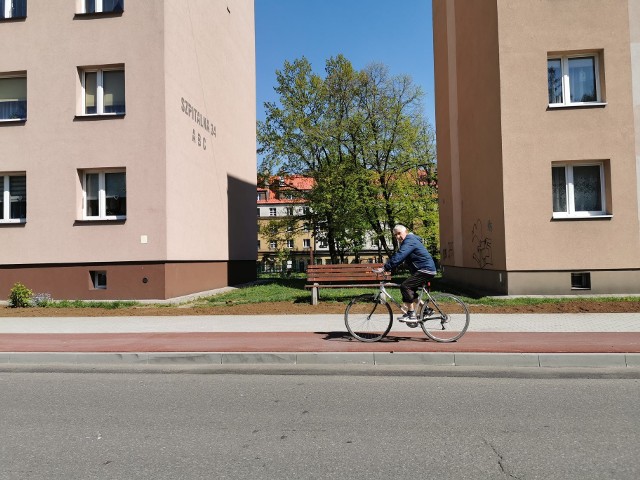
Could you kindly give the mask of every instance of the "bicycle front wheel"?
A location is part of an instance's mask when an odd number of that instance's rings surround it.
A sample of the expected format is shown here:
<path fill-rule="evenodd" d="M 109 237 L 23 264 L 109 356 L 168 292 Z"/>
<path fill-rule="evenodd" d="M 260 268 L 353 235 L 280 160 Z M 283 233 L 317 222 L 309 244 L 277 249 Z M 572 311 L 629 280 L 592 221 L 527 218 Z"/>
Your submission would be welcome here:
<path fill-rule="evenodd" d="M 427 302 L 422 310 L 420 324 L 425 334 L 431 339 L 438 342 L 453 342 L 462 337 L 468 328 L 470 320 L 470 315 L 466 304 L 460 299 L 454 295 L 443 293 L 431 294 L 432 299 Z"/>
<path fill-rule="evenodd" d="M 393 316 L 391 308 L 388 304 L 383 302 L 375 295 L 361 295 L 353 299 L 348 305 L 345 311 L 345 325 L 351 335 L 359 341 L 368 342 L 375 342 L 380 340 L 388 333 L 391 328 L 393 320 Z"/>

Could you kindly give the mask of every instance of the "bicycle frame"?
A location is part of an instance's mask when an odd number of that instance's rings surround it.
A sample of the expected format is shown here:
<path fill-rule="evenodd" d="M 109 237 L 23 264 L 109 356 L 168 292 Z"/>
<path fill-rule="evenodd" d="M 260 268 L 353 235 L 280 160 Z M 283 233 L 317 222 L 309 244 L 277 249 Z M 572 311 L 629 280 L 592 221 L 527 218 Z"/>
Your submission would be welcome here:
<path fill-rule="evenodd" d="M 389 300 L 400 309 L 404 313 L 408 312 L 405 306 L 396 301 L 386 290 L 385 285 L 392 282 L 381 281 L 377 298 L 384 302 L 389 303 Z M 417 304 L 418 304 L 416 313 L 419 319 L 421 313 L 422 307 L 428 302 L 423 298 L 426 293 L 426 298 L 435 304 L 434 300 L 431 296 L 427 287 L 429 284 L 427 283 L 421 287 L 417 300 Z"/>

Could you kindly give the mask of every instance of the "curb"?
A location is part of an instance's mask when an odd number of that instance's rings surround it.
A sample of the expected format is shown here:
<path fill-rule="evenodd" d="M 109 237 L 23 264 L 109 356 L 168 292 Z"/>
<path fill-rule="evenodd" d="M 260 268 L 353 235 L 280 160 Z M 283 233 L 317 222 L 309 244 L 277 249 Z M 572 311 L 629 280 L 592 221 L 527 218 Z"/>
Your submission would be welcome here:
<path fill-rule="evenodd" d="M 303 353 L 271 352 L 227 352 L 221 353 L 197 352 L 89 353 L 57 352 L 27 353 L 23 352 L 0 352 L 0 366 L 8 367 L 29 365 L 104 366 L 195 366 L 240 365 L 320 366 L 339 365 L 362 366 L 392 366 L 396 367 L 411 366 L 448 367 L 490 367 L 587 368 L 640 368 L 640 354 L 578 353 L 471 353 L 467 352 L 405 353 L 374 352 L 358 353 L 307 352 Z"/>

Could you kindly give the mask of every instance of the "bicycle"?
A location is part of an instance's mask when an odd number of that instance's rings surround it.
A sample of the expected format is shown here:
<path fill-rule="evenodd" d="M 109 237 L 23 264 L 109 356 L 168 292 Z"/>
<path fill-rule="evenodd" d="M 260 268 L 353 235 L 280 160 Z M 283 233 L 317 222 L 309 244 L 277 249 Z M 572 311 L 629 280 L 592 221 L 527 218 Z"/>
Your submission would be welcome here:
<path fill-rule="evenodd" d="M 466 304 L 456 296 L 445 293 L 430 293 L 430 282 L 421 287 L 418 299 L 418 307 L 415 322 L 402 322 L 414 329 L 419 325 L 427 337 L 434 341 L 447 343 L 456 341 L 462 337 L 468 329 L 470 321 L 470 315 Z M 365 294 L 354 297 L 347 306 L 345 312 L 345 325 L 351 335 L 358 340 L 364 342 L 375 342 L 384 338 L 391 329 L 393 322 L 393 313 L 389 302 L 393 303 L 402 311 L 406 313 L 406 308 L 395 300 L 385 289 L 385 285 L 390 283 L 383 280 L 380 284 L 379 292 L 375 294 Z"/>

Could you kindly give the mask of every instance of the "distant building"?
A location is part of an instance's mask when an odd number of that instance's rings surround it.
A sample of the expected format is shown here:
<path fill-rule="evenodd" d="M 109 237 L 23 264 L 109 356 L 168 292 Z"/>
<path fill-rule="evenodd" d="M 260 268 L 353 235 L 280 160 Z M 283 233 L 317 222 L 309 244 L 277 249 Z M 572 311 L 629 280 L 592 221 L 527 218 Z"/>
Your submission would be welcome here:
<path fill-rule="evenodd" d="M 245 213 L 253 211 L 256 181 L 254 4 L 252 0 L 190 2 L 167 0 L 85 0 L 9 1 L 0 2 L 0 146 L 0 295 L 7 295 L 14 282 L 21 282 L 36 292 L 50 293 L 55 299 L 165 299 L 255 279 L 255 220 Z"/>
<path fill-rule="evenodd" d="M 640 293 L 640 170 L 640 2 L 633 0 L 564 1 L 498 0 L 469 1 L 433 0 L 436 116 L 440 209 L 441 261 L 446 279 L 481 290 L 504 294 Z"/>
<path fill-rule="evenodd" d="M 309 208 L 303 194 L 313 188 L 313 179 L 303 176 L 271 177 L 267 183 L 257 187 L 257 206 L 258 228 L 257 247 L 259 272 L 280 272 L 290 270 L 294 272 L 304 272 L 309 263 L 322 264 L 331 263 L 328 246 L 323 239 L 323 231 L 312 224 L 306 216 Z M 365 248 L 356 256 L 352 254 L 347 257 L 347 262 L 376 262 L 379 257 L 377 243 L 368 237 L 364 242 Z M 271 232 L 265 232 L 265 228 L 273 228 Z"/>

